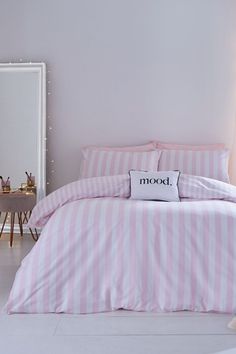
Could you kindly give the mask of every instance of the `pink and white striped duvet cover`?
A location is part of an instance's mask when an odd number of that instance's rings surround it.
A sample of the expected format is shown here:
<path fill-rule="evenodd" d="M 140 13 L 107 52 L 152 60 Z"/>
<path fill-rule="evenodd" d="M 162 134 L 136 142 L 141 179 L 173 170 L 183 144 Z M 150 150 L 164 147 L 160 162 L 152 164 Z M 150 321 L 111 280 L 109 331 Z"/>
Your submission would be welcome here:
<path fill-rule="evenodd" d="M 167 311 L 186 310 L 228 312 L 233 313 L 236 309 L 236 204 L 236 187 L 206 178 L 182 175 L 179 181 L 179 189 L 182 197 L 193 198 L 218 198 L 222 200 L 204 200 L 164 203 L 166 202 L 140 201 L 127 199 L 129 192 L 129 176 L 119 176 L 95 178 L 75 182 L 58 190 L 40 202 L 34 211 L 30 222 L 31 226 L 45 225 L 40 238 L 30 253 L 26 257 L 17 273 L 5 310 L 9 313 L 25 312 L 30 313 L 62 312 L 69 313 L 88 313 L 114 310 L 121 308 L 139 311 Z"/>

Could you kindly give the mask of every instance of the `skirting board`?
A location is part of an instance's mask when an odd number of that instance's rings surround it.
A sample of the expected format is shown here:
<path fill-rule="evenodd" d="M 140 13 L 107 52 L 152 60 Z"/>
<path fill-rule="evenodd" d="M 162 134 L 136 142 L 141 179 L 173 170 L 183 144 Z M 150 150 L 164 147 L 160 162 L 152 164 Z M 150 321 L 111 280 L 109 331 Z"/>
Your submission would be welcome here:
<path fill-rule="evenodd" d="M 3 231 L 3 235 L 5 233 L 10 233 L 10 225 L 8 224 L 6 224 Z M 20 229 L 18 224 L 14 226 L 14 233 L 16 234 L 20 234 Z M 30 233 L 29 229 L 25 226 L 23 226 L 23 233 L 26 234 L 30 234 Z M 2 224 L 0 224 L 0 229 L 1 231 Z"/>

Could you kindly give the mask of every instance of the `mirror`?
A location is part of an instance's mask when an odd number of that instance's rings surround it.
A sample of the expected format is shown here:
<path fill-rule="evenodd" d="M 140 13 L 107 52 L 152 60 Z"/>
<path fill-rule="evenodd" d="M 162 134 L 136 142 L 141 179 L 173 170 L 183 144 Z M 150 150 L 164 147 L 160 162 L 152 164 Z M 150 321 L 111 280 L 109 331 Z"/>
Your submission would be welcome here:
<path fill-rule="evenodd" d="M 22 183 L 26 183 L 27 178 L 25 171 L 32 174 L 35 178 L 37 194 L 37 200 L 42 199 L 46 194 L 46 169 L 45 162 L 46 140 L 46 67 L 44 63 L 12 63 L 6 64 L 0 63 L 0 150 L 0 174 L 5 179 L 10 176 L 11 188 L 19 188 Z"/>

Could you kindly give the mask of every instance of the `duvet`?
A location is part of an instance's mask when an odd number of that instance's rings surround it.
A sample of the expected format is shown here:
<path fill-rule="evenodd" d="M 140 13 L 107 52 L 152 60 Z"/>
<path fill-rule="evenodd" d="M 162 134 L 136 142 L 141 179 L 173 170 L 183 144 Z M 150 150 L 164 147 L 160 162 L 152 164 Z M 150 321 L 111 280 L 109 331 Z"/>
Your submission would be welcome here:
<path fill-rule="evenodd" d="M 185 310 L 227 312 L 232 314 L 236 309 L 236 186 L 206 178 L 187 175 L 181 175 L 179 181 L 180 202 L 137 201 L 128 199 L 130 186 L 129 175 L 108 177 L 100 177 L 81 180 L 65 186 L 51 194 L 37 204 L 29 221 L 29 227 L 42 227 L 42 233 L 37 243 L 23 261 L 18 271 L 4 311 L 8 313 L 90 313 L 115 310 L 120 308 L 139 311 L 172 311 Z"/>

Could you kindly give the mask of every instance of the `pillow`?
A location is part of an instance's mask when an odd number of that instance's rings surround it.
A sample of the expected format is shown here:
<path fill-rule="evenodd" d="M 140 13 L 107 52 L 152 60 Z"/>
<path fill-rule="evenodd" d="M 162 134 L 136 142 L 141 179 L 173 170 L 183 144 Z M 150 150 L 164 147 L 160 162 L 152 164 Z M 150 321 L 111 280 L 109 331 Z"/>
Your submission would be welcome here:
<path fill-rule="evenodd" d="M 156 148 L 160 149 L 177 150 L 188 150 L 195 151 L 214 150 L 224 149 L 225 147 L 226 146 L 222 143 L 205 145 L 200 145 L 182 144 L 174 144 L 168 143 L 156 142 Z M 154 141 L 153 144 L 155 143 Z"/>
<path fill-rule="evenodd" d="M 206 177 L 211 178 L 225 182 L 229 183 L 228 167 L 229 151 L 227 149 L 223 149 L 219 150 L 198 151 L 180 150 L 163 150 L 159 162 L 158 171 L 174 170 L 178 170 L 182 173 Z"/>
<path fill-rule="evenodd" d="M 179 171 L 172 171 L 154 172 L 134 171 L 130 171 L 131 183 L 131 199 L 151 200 L 174 201 L 180 201 L 179 197 L 178 186 L 178 181 L 180 173 Z"/>
<path fill-rule="evenodd" d="M 83 158 L 81 173 L 81 178 L 86 178 L 102 176 L 115 175 L 124 174 L 128 173 L 132 169 L 139 169 L 146 170 L 157 171 L 159 158 L 160 158 L 161 151 L 138 152 L 116 151 L 110 151 L 87 149 L 87 148 L 82 150 Z"/>

